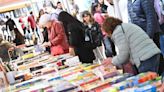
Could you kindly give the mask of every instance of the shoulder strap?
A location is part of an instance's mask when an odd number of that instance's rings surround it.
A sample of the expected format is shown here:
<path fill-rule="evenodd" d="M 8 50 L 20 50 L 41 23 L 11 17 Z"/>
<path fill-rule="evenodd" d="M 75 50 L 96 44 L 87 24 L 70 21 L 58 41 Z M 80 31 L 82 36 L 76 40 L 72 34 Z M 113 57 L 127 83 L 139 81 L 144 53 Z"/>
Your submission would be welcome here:
<path fill-rule="evenodd" d="M 125 34 L 124 28 L 123 28 L 122 24 L 120 25 L 124 34 Z"/>
<path fill-rule="evenodd" d="M 128 38 L 126 36 L 125 31 L 122 24 L 120 25 L 124 35 L 125 35 L 125 37 L 128 43 L 129 43 Z"/>
<path fill-rule="evenodd" d="M 125 38 L 128 44 L 129 44 L 129 41 L 127 37 L 126 36 L 125 31 L 122 24 L 120 25 L 125 36 Z M 131 50 L 130 46 L 128 45 L 129 50 Z M 132 55 L 130 51 L 129 54 L 130 55 Z M 133 65 L 135 64 L 131 62 Z M 132 59 L 133 61 L 133 56 Z"/>

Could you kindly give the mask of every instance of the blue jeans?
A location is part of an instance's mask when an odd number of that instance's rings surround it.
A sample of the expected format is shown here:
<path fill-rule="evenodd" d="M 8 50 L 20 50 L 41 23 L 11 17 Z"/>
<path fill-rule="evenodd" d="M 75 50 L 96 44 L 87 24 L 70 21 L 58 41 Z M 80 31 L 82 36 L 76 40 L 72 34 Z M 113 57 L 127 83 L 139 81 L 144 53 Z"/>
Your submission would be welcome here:
<path fill-rule="evenodd" d="M 148 72 L 149 71 L 158 73 L 159 64 L 160 60 L 160 54 L 157 54 L 148 59 L 144 61 L 141 61 L 141 63 L 139 67 L 138 68 L 138 72 L 140 73 L 144 72 Z"/>
<path fill-rule="evenodd" d="M 160 48 L 163 56 L 164 58 L 164 34 L 160 35 Z"/>
<path fill-rule="evenodd" d="M 109 37 L 105 36 L 103 39 L 103 43 L 105 48 L 105 53 L 107 57 L 113 57 L 111 56 L 115 55 L 115 51 L 114 53 L 115 49 L 114 44 L 113 44 L 111 39 Z"/>

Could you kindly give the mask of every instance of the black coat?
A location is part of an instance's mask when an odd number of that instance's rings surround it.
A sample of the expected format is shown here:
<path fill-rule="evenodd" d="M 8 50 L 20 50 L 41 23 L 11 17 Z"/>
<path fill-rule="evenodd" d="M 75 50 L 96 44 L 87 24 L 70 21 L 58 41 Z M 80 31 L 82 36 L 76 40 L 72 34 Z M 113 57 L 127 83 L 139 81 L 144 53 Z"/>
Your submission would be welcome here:
<path fill-rule="evenodd" d="M 86 40 L 88 39 L 86 37 L 90 38 L 87 40 L 90 42 L 94 49 L 97 47 L 101 46 L 102 45 L 103 37 L 100 27 L 98 23 L 94 23 L 90 26 L 92 27 L 90 27 L 87 25 L 84 26 L 85 30 L 85 38 Z"/>
<path fill-rule="evenodd" d="M 44 39 L 43 43 L 44 42 L 48 42 L 49 41 L 48 36 L 47 28 L 45 27 L 43 32 L 42 32 Z M 46 51 L 50 53 L 50 47 L 46 47 Z"/>
<path fill-rule="evenodd" d="M 84 27 L 76 24 L 74 23 L 70 24 L 67 25 L 69 40 L 70 46 L 72 46 L 74 48 L 75 52 L 76 55 L 79 56 L 81 62 L 84 63 L 92 63 L 95 58 L 93 51 L 93 49 L 90 42 L 85 42 L 85 34 Z"/>
<path fill-rule="evenodd" d="M 25 40 L 23 35 L 21 34 L 17 28 L 14 29 L 15 35 L 16 38 L 12 41 L 17 44 L 16 45 L 16 46 L 20 45 L 25 44 Z"/>
<path fill-rule="evenodd" d="M 14 30 L 15 27 L 13 27 L 17 25 L 15 24 L 14 20 L 12 20 L 11 18 L 7 20 L 6 25 L 7 30 L 8 30 L 8 26 L 10 31 Z"/>

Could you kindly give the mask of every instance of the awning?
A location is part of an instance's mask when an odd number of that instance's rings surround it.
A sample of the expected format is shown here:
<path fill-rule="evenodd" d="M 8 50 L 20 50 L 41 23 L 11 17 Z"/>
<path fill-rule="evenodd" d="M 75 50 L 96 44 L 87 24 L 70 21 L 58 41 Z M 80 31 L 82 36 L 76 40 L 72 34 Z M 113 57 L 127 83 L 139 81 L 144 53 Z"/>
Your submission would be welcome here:
<path fill-rule="evenodd" d="M 26 7 L 30 5 L 30 1 L 28 0 L 0 0 L 0 13 L 9 11 L 17 9 Z"/>

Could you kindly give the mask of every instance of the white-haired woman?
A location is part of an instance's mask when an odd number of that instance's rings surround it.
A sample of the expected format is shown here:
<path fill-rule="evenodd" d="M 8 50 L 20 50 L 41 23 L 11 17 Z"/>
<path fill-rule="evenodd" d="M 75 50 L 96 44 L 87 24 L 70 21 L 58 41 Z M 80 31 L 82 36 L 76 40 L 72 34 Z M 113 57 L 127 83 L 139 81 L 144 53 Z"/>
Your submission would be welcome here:
<path fill-rule="evenodd" d="M 48 36 L 49 42 L 46 42 L 42 44 L 47 47 L 48 46 L 50 47 L 51 53 L 51 54 L 55 56 L 56 55 L 65 54 L 63 53 L 68 53 L 69 51 L 69 47 L 66 35 L 64 31 L 63 25 L 58 21 L 53 19 L 52 21 L 52 16 L 49 14 L 45 14 L 41 16 L 39 21 L 39 25 L 43 27 L 46 27 L 48 32 Z"/>

